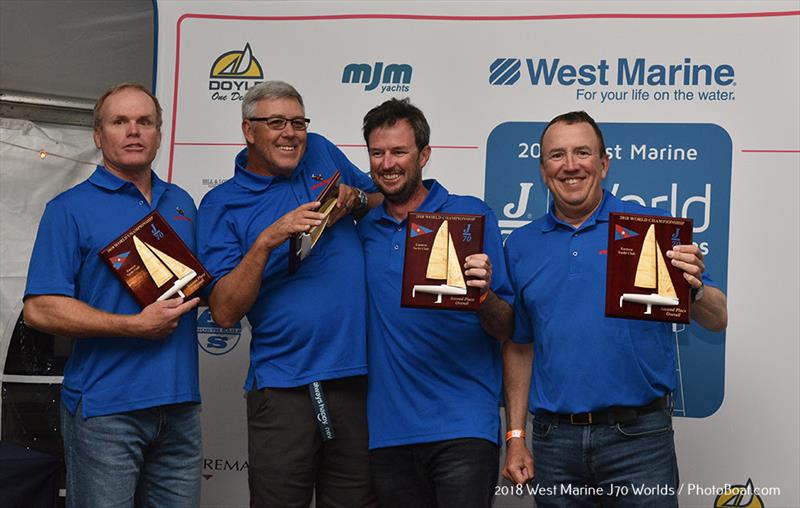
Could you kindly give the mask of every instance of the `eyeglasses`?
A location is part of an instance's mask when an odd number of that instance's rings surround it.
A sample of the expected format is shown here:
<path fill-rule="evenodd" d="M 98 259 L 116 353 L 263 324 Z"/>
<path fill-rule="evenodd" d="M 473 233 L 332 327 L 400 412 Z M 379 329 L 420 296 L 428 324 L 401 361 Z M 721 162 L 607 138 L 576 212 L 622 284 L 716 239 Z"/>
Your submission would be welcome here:
<path fill-rule="evenodd" d="M 546 159 L 550 161 L 558 162 L 562 161 L 566 159 L 568 153 L 572 153 L 575 158 L 582 160 L 588 159 L 594 155 L 593 151 L 587 148 L 579 148 L 575 150 L 570 152 L 560 150 L 556 150 L 551 152 L 546 155 Z"/>
<path fill-rule="evenodd" d="M 300 117 L 288 119 L 280 116 L 275 116 L 273 117 L 251 118 L 247 119 L 252 122 L 263 122 L 269 129 L 279 131 L 284 129 L 289 122 L 294 130 L 305 131 L 308 127 L 311 120 L 308 118 L 304 118 Z"/>

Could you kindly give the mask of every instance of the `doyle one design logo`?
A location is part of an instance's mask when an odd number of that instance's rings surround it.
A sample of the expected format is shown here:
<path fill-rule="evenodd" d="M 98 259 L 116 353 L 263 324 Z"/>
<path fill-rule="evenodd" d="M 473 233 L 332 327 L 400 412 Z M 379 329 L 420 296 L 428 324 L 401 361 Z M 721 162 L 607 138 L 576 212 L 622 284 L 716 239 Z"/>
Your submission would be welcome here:
<path fill-rule="evenodd" d="M 264 77 L 262 66 L 253 54 L 250 44 L 246 43 L 243 49 L 226 52 L 218 56 L 211 66 L 209 84 L 209 90 L 214 92 L 211 97 L 212 100 L 219 101 L 236 100 L 241 101 L 248 89 L 261 82 Z"/>
<path fill-rule="evenodd" d="M 197 324 L 197 337 L 198 343 L 203 350 L 212 355 L 223 355 L 233 350 L 236 346 L 241 338 L 242 328 L 240 322 L 230 328 L 223 328 L 213 321 L 211 314 L 210 309 L 206 308 L 198 317 Z"/>
<path fill-rule="evenodd" d="M 261 66 L 257 59 L 253 57 L 250 45 L 247 42 L 243 50 L 229 51 L 219 56 L 212 65 L 210 75 L 211 78 L 230 78 L 263 79 L 263 71 Z"/>
<path fill-rule="evenodd" d="M 372 65 L 364 63 L 352 63 L 345 66 L 343 70 L 341 82 L 344 84 L 364 84 L 364 91 L 372 91 L 380 87 L 380 93 L 391 92 L 409 92 L 412 76 L 412 67 L 407 64 L 385 64 L 379 61 Z"/>
<path fill-rule="evenodd" d="M 524 67 L 531 86 L 609 85 L 630 86 L 719 86 L 724 87 L 735 85 L 735 68 L 729 64 L 696 63 L 689 56 L 677 61 L 665 62 L 661 61 L 655 62 L 646 58 L 635 58 L 601 59 L 595 62 L 571 62 L 556 58 L 524 58 Z M 496 58 L 489 66 L 489 82 L 493 85 L 514 85 L 522 75 L 523 60 L 516 58 Z"/>
<path fill-rule="evenodd" d="M 727 508 L 731 507 L 744 508 L 763 508 L 764 504 L 762 499 L 756 492 L 751 479 L 749 479 L 745 485 L 734 485 L 726 486 L 725 490 L 715 498 L 714 504 L 714 508 Z"/>

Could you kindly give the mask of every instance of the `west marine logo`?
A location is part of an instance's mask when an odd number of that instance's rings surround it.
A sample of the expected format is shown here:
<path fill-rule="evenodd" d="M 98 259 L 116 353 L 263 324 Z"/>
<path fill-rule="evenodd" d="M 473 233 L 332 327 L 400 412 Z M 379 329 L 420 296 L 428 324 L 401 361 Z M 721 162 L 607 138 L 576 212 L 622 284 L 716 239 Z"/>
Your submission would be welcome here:
<path fill-rule="evenodd" d="M 380 85 L 380 93 L 391 92 L 409 92 L 411 88 L 412 68 L 409 64 L 391 64 L 385 65 L 384 62 L 376 62 L 374 66 L 364 63 L 352 63 L 344 66 L 341 83 L 346 84 L 364 84 L 364 90 L 369 91 L 376 90 Z"/>
<path fill-rule="evenodd" d="M 760 496 L 756 493 L 750 478 L 745 485 L 733 485 L 727 486 L 723 492 L 717 496 L 714 502 L 714 508 L 730 508 L 735 507 L 740 508 L 744 507 L 751 508 L 764 508 L 764 503 Z"/>
<path fill-rule="evenodd" d="M 645 58 L 618 58 L 614 60 L 604 58 L 589 62 L 573 62 L 558 58 L 517 58 L 501 57 L 493 60 L 489 66 L 489 84 L 494 85 L 512 85 L 518 82 L 524 71 L 531 86 L 572 86 L 576 85 L 589 86 L 597 85 L 638 86 L 693 86 L 697 87 L 706 86 L 728 87 L 735 86 L 735 69 L 731 64 L 697 63 L 687 56 L 680 60 L 665 62 L 653 62 Z"/>
<path fill-rule="evenodd" d="M 246 43 L 242 50 L 229 51 L 219 56 L 213 63 L 210 71 L 209 90 L 214 92 L 211 99 L 220 101 L 235 100 L 242 100 L 245 92 L 251 87 L 261 82 L 264 77 L 262 66 L 253 54 L 250 44 Z M 230 96 L 226 93 L 221 92 L 230 92 Z"/>
<path fill-rule="evenodd" d="M 521 60 L 514 58 L 498 58 L 490 64 L 490 72 L 489 83 L 493 85 L 512 85 L 516 83 L 521 76 Z"/>

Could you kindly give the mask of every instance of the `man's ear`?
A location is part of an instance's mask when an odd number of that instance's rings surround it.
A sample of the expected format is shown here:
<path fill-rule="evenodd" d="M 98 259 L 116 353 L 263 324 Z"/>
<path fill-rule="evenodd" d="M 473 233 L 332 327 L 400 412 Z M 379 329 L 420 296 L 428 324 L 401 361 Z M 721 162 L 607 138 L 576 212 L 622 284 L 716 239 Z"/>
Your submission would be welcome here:
<path fill-rule="evenodd" d="M 255 144 L 254 132 L 253 131 L 253 126 L 251 122 L 247 120 L 243 120 L 241 126 L 243 134 L 247 143 L 252 145 Z"/>

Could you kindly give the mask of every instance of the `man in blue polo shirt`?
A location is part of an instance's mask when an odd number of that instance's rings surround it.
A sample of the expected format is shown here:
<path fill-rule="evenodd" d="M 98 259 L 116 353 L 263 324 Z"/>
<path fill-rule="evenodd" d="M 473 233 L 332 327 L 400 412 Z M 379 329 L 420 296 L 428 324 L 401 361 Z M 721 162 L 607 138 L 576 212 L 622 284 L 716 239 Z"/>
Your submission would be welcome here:
<path fill-rule="evenodd" d="M 504 475 L 519 485 L 532 479 L 537 483 L 536 502 L 539 507 L 572 506 L 677 506 L 678 473 L 673 440 L 670 394 L 676 387 L 675 343 L 668 323 L 604 317 L 609 212 L 621 212 L 664 215 L 663 211 L 620 200 L 601 188 L 610 163 L 599 127 L 586 112 L 572 112 L 553 118 L 541 135 L 540 175 L 554 197 L 549 213 L 512 233 L 506 243 L 507 262 L 515 293 L 515 326 L 513 340 L 505 358 L 508 426 L 512 431 L 525 429 L 528 406 L 533 414 L 533 460 L 522 438 L 509 440 Z M 692 316 L 701 326 L 717 332 L 727 326 L 726 298 L 706 274 L 702 254 L 696 245 L 678 245 L 666 254 L 693 288 Z M 650 487 L 649 494 L 634 494 L 632 487 Z M 573 486 L 572 494 L 561 487 Z"/>
<path fill-rule="evenodd" d="M 212 318 L 226 328 L 247 315 L 252 331 L 249 368 L 246 379 L 248 423 L 248 471 L 252 506 L 308 507 L 316 484 L 316 501 L 319 506 L 373 507 L 374 501 L 369 484 L 366 417 L 366 302 L 363 254 L 351 212 L 364 212 L 381 201 L 372 184 L 331 142 L 318 134 L 308 133 L 302 97 L 290 84 L 270 80 L 248 90 L 242 105 L 242 130 L 248 147 L 236 156 L 233 178 L 206 194 L 198 211 L 198 230 L 201 260 L 216 279 L 210 294 Z M 323 218 L 315 198 L 338 169 L 341 173 L 337 204 L 327 229 L 293 275 L 288 274 L 289 235 L 317 226 Z"/>
<path fill-rule="evenodd" d="M 452 195 L 435 180 L 422 181 L 421 173 L 431 154 L 429 126 L 422 112 L 406 100 L 391 99 L 371 110 L 364 118 L 363 131 L 369 154 L 372 178 L 384 196 L 384 206 L 373 209 L 357 226 L 364 245 L 367 266 L 369 369 L 368 413 L 373 484 L 384 508 L 434 507 L 457 506 L 461 508 L 490 506 L 498 474 L 499 404 L 501 385 L 501 342 L 510 338 L 512 324 L 511 289 L 506 273 L 498 224 L 490 208 L 478 198 Z M 485 215 L 484 253 L 467 256 L 464 267 L 468 285 L 480 288 L 482 305 L 477 313 L 400 307 L 408 211 Z"/>
<path fill-rule="evenodd" d="M 76 338 L 64 372 L 61 427 L 65 447 L 67 506 L 80 508 L 132 505 L 194 507 L 199 503 L 201 451 L 195 299 L 184 303 L 179 297 L 141 307 L 98 255 L 103 248 L 150 212 L 157 210 L 192 250 L 195 246 L 194 223 L 196 210 L 192 198 L 179 187 L 161 181 L 150 167 L 161 141 L 161 108 L 156 98 L 143 86 L 128 83 L 115 86 L 100 97 L 94 109 L 94 140 L 104 159 L 88 180 L 60 194 L 46 205 L 33 250 L 25 294 L 24 314 L 27 324 L 47 332 Z"/>

